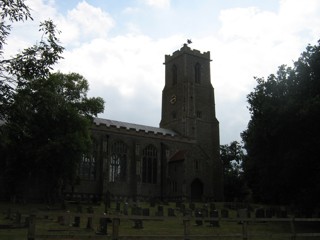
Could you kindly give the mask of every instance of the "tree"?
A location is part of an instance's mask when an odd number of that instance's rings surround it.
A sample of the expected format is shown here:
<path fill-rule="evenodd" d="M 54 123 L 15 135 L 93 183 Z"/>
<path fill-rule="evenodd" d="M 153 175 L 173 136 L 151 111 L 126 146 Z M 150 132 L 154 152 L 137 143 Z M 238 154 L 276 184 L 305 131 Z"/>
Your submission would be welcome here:
<path fill-rule="evenodd" d="M 78 74 L 73 73 L 69 74 L 55 73 L 49 75 L 48 79 L 44 78 L 35 79 L 18 88 L 8 114 L 7 122 L 4 126 L 9 141 L 7 145 L 7 160 L 5 176 L 12 195 L 22 191 L 21 186 L 21 181 L 29 185 L 28 189 L 41 191 L 48 201 L 53 196 L 59 193 L 64 184 L 70 183 L 74 180 L 78 164 L 84 155 L 90 153 L 91 140 L 90 135 L 91 117 L 103 111 L 103 100 L 100 98 L 87 98 L 88 84 L 86 80 Z M 32 192 L 26 192 L 25 195 L 32 194 Z"/>
<path fill-rule="evenodd" d="M 241 144 L 236 141 L 234 141 L 229 144 L 223 145 L 220 146 L 220 154 L 221 160 L 223 164 L 224 188 L 225 198 L 226 201 L 233 201 L 235 200 L 240 201 L 244 200 L 246 194 L 245 185 L 243 177 L 242 164 L 245 157 Z"/>
<path fill-rule="evenodd" d="M 10 23 L 32 19 L 29 8 L 25 5 L 23 0 L 18 0 L 14 1 L 10 0 L 1 0 L 0 3 L 0 38 L 0 99 L 0 119 L 4 119 L 5 117 L 6 108 L 12 101 L 13 86 L 17 84 L 16 80 L 18 79 L 12 77 L 7 71 L 7 67 L 10 60 L 3 60 L 3 53 L 4 45 L 6 44 L 6 40 L 12 28 L 11 24 L 7 23 L 9 21 Z"/>
<path fill-rule="evenodd" d="M 247 130 L 242 133 L 242 137 L 248 157 L 244 164 L 245 176 L 257 200 L 272 203 L 303 205 L 308 204 L 311 208 L 319 204 L 320 188 L 320 163 L 317 148 L 320 143 L 320 49 L 319 43 L 315 46 L 309 45 L 292 67 L 280 66 L 278 72 L 270 75 L 267 79 L 257 78 L 257 86 L 248 96 L 249 109 L 251 116 Z"/>
<path fill-rule="evenodd" d="M 53 65 L 60 59 L 64 48 L 60 46 L 56 27 L 50 19 L 40 24 L 40 30 L 44 33 L 39 43 L 27 48 L 13 58 L 0 60 L 0 145 L 1 157 L 0 161 L 1 173 L 0 183 L 7 187 L 7 196 L 23 195 L 25 197 L 41 193 L 44 200 L 50 200 L 60 193 L 64 185 L 73 181 L 78 164 L 84 154 L 89 154 L 91 145 L 90 128 L 92 117 L 103 111 L 104 101 L 100 98 L 87 98 L 87 92 L 89 87 L 87 80 L 80 75 L 75 73 L 65 74 L 52 72 Z M 0 25 L 0 44 L 1 56 L 5 40 L 12 26 L 4 23 L 6 19 L 12 22 L 31 18 L 29 10 L 22 0 L 0 2 L 2 23 Z"/>

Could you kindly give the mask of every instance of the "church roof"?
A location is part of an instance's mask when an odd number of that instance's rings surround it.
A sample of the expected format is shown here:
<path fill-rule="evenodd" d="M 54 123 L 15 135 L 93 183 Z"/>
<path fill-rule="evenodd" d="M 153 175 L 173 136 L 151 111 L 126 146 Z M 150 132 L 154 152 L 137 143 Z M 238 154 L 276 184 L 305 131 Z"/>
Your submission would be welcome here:
<path fill-rule="evenodd" d="M 124 122 L 107 119 L 98 118 L 94 118 L 94 123 L 97 125 L 105 125 L 108 127 L 113 126 L 113 127 L 130 129 L 134 129 L 137 131 L 153 132 L 156 134 L 161 133 L 159 134 L 175 136 L 178 134 L 173 131 L 169 129 L 160 128 L 149 126 L 142 125 Z"/>
<path fill-rule="evenodd" d="M 171 162 L 184 161 L 186 157 L 187 150 L 180 150 L 178 151 L 172 156 L 171 157 L 169 160 L 169 162 Z"/>

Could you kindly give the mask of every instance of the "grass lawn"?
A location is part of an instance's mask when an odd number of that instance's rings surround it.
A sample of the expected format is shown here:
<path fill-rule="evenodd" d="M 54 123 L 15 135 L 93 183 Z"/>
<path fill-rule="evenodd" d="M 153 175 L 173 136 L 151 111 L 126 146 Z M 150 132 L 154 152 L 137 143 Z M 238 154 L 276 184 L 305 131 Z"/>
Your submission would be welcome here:
<path fill-rule="evenodd" d="M 112 229 L 112 224 L 108 224 L 108 236 L 96 234 L 99 225 L 100 217 L 103 216 L 104 209 L 104 205 L 88 205 L 82 204 L 83 215 L 81 216 L 80 227 L 74 227 L 70 226 L 74 220 L 74 215 L 77 210 L 77 205 L 73 204 L 68 204 L 67 209 L 70 213 L 70 220 L 68 225 L 60 225 L 58 222 L 58 216 L 63 215 L 66 211 L 59 210 L 53 206 L 49 208 L 45 205 L 36 204 L 38 205 L 27 204 L 21 205 L 5 203 L 0 203 L 0 240 L 16 240 L 27 239 L 28 228 L 16 225 L 17 228 L 9 228 L 5 225 L 11 225 L 15 226 L 14 221 L 15 212 L 19 211 L 22 215 L 21 220 L 22 226 L 26 218 L 32 212 L 36 213 L 36 236 L 52 236 L 56 239 L 111 239 Z M 145 236 L 145 239 L 152 239 L 151 236 L 161 239 L 183 239 L 184 230 L 183 217 L 181 213 L 177 210 L 175 203 L 171 203 L 164 205 L 164 216 L 167 216 L 167 208 L 175 208 L 176 217 L 153 217 L 156 215 L 157 207 L 151 207 L 146 203 L 140 203 L 141 208 L 150 208 L 150 216 L 155 218 L 152 220 L 143 220 L 143 229 L 137 229 L 133 228 L 133 222 L 130 218 L 131 210 L 129 207 L 129 217 L 125 217 L 121 212 L 117 214 L 114 202 L 107 214 L 118 215 L 120 219 L 119 235 L 123 239 L 139 239 L 138 236 Z M 196 225 L 195 219 L 190 218 L 190 239 L 218 239 L 223 240 L 242 239 L 241 235 L 243 226 L 239 221 L 233 221 L 236 216 L 236 210 L 229 210 L 229 218 L 219 221 L 219 227 L 210 227 L 208 222 L 204 222 L 200 227 Z M 290 222 L 261 222 L 253 221 L 248 224 L 248 231 L 249 239 L 259 240 L 270 239 L 292 239 L 289 235 L 291 232 Z M 296 232 L 320 232 L 319 226 L 320 222 L 315 223 L 296 223 L 295 228 Z M 92 229 L 86 229 L 88 216 L 85 209 L 90 206 L 93 208 L 95 214 L 93 218 Z M 239 234 L 233 237 L 223 237 L 215 238 L 211 235 L 225 235 L 228 234 Z M 216 203 L 216 208 L 220 210 L 224 207 L 222 203 Z M 6 219 L 8 209 L 11 209 L 11 219 Z M 311 238 L 301 237 L 295 239 L 320 239 L 320 236 Z M 197 203 L 195 207 L 202 207 L 203 203 Z M 260 235 L 255 237 L 249 235 Z M 287 234 L 281 236 L 278 234 Z M 35 239 L 43 239 L 39 237 Z M 167 238 L 162 236 L 168 236 Z"/>

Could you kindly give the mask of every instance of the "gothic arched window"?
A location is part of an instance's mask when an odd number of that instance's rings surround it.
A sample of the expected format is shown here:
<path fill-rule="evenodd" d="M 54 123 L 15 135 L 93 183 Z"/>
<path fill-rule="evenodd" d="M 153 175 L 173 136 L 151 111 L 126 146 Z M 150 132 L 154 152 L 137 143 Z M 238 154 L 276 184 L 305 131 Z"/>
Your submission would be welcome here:
<path fill-rule="evenodd" d="M 172 85 L 176 85 L 177 83 L 177 69 L 176 65 L 173 65 L 172 68 Z"/>
<path fill-rule="evenodd" d="M 150 145 L 143 150 L 142 163 L 142 182 L 147 183 L 153 183 L 153 184 L 157 183 L 157 161 L 158 159 L 157 154 L 157 150 L 154 146 Z"/>
<path fill-rule="evenodd" d="M 200 85 L 201 81 L 201 65 L 198 63 L 196 63 L 195 68 L 195 83 L 199 83 Z"/>
<path fill-rule="evenodd" d="M 126 179 L 127 153 L 127 146 L 124 142 L 119 141 L 112 144 L 111 149 L 111 153 L 109 169 L 109 181 L 112 182 L 121 181 L 125 181 Z"/>
<path fill-rule="evenodd" d="M 89 154 L 91 155 L 83 155 L 82 159 L 79 166 L 79 175 L 81 179 L 88 180 L 95 180 L 96 176 L 96 162 L 95 158 L 93 154 Z"/>

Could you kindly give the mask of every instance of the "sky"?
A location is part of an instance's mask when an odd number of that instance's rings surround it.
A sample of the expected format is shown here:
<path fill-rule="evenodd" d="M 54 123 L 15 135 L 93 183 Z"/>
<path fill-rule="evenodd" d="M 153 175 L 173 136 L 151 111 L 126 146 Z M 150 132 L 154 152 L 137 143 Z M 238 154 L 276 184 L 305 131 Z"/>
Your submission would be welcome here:
<path fill-rule="evenodd" d="M 247 101 L 247 95 L 252 92 L 256 84 L 254 77 L 265 77 L 276 72 L 279 66 L 283 64 L 291 66 L 309 44 L 315 45 L 320 38 L 320 0 L 314 0 L 178 0 L 26 0 L 26 4 L 32 9 L 31 13 L 34 20 L 13 24 L 13 29 L 4 49 L 6 56 L 11 56 L 40 40 L 41 36 L 38 30 L 39 23 L 50 18 L 61 32 L 59 38 L 65 49 L 62 59 L 53 69 L 65 73 L 75 72 L 81 74 L 88 80 L 90 88 L 88 95 L 92 97 L 102 97 L 105 101 L 105 111 L 98 117 L 127 122 L 158 127 L 161 119 L 161 96 L 165 81 L 164 76 L 164 56 L 180 49 L 187 39 L 193 40 L 190 48 L 211 53 L 211 80 L 215 93 L 216 116 L 220 124 L 220 144 L 228 144 L 233 141 L 241 141 L 240 135 L 247 127 L 250 117 Z"/>

